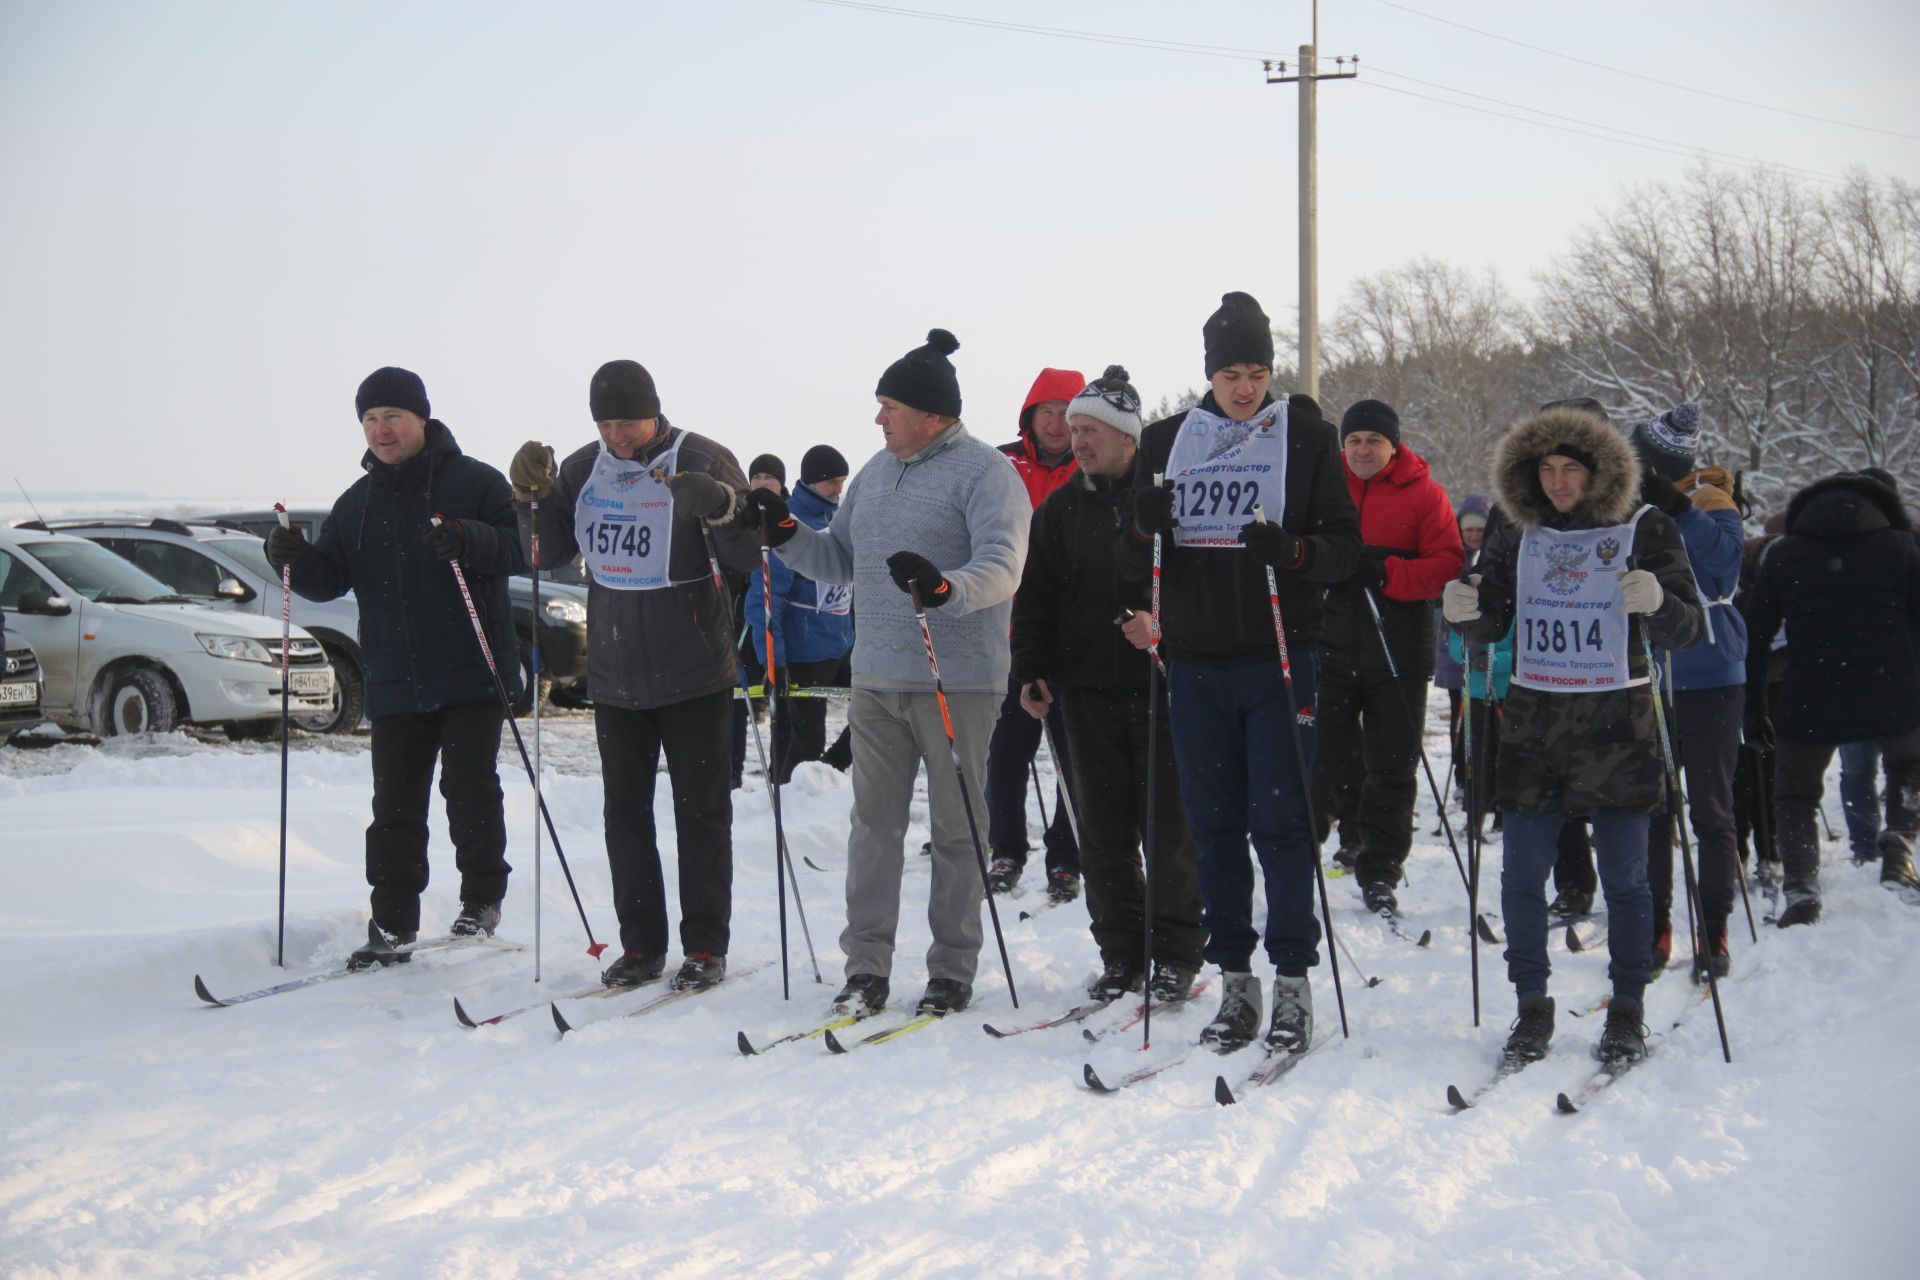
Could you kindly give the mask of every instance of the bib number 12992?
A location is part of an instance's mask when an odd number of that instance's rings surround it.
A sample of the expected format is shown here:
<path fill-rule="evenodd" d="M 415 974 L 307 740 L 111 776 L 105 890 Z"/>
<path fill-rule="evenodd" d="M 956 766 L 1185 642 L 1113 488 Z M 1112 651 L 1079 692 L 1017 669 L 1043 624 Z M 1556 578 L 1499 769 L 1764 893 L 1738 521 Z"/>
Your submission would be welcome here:
<path fill-rule="evenodd" d="M 1252 515 L 1260 502 L 1260 486 L 1257 480 L 1195 479 L 1177 481 L 1174 487 L 1177 495 L 1179 518 L 1228 515 Z"/>

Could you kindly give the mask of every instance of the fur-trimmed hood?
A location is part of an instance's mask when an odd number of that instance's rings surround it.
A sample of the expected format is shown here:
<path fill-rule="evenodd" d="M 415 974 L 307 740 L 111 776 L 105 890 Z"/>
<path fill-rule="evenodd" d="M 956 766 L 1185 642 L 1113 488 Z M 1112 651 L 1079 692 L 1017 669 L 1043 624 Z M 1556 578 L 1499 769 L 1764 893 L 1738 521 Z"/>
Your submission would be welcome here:
<path fill-rule="evenodd" d="M 1816 537 L 1845 537 L 1880 529 L 1909 530 L 1913 527 L 1897 493 L 1872 478 L 1847 471 L 1818 480 L 1792 496 L 1786 514 L 1787 533 Z"/>
<path fill-rule="evenodd" d="M 1566 408 L 1549 408 L 1518 421 L 1505 433 L 1496 448 L 1493 465 L 1497 502 L 1523 527 L 1531 529 L 1547 524 L 1562 528 L 1599 527 L 1623 523 L 1639 503 L 1640 469 L 1630 444 L 1608 422 L 1585 411 Z M 1537 472 L 1540 459 L 1554 452 L 1555 444 L 1569 444 L 1594 460 L 1594 476 L 1585 501 L 1569 515 L 1560 517 L 1540 487 Z"/>

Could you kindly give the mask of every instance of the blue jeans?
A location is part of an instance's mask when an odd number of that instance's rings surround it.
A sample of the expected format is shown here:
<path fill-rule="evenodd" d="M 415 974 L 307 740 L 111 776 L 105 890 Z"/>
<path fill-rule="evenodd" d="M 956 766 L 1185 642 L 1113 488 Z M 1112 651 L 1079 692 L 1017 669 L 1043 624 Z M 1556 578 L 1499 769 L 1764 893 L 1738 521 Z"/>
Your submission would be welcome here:
<path fill-rule="evenodd" d="M 1299 976 L 1318 963 L 1319 923 L 1315 915 L 1315 844 L 1303 779 L 1310 774 L 1315 743 L 1314 709 L 1317 691 L 1317 657 L 1305 649 L 1293 652 L 1293 690 L 1301 713 L 1300 740 L 1307 759 L 1297 758 L 1285 687 L 1276 660 L 1223 666 L 1177 661 L 1169 669 L 1170 719 L 1183 801 L 1198 849 L 1198 872 L 1209 938 L 1203 958 L 1227 971 L 1248 972 L 1254 947 L 1261 940 L 1252 920 L 1253 871 L 1248 852 L 1249 838 L 1260 861 L 1267 897 L 1265 952 L 1279 971 Z"/>
<path fill-rule="evenodd" d="M 1615 995 L 1639 1000 L 1651 976 L 1652 901 L 1647 874 L 1647 814 L 1612 809 L 1591 815 L 1592 840 L 1608 914 L 1609 975 Z M 1545 885 L 1556 860 L 1564 814 L 1556 809 L 1533 815 L 1507 809 L 1504 816 L 1501 897 L 1503 919 L 1508 933 L 1508 976 L 1520 996 L 1545 994 L 1551 968 L 1548 957 L 1548 921 Z"/>
<path fill-rule="evenodd" d="M 1866 741 L 1841 745 L 1838 749 L 1841 770 L 1839 789 L 1851 852 L 1856 859 L 1878 859 L 1877 841 L 1882 827 L 1878 783 L 1880 768 L 1880 753 L 1876 742 Z"/>

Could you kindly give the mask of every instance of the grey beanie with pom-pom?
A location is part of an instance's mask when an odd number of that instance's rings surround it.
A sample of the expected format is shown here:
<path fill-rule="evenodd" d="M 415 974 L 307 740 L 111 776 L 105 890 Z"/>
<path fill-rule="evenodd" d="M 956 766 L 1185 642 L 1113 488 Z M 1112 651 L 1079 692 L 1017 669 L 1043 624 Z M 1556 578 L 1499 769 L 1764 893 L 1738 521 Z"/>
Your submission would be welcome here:
<path fill-rule="evenodd" d="M 1143 428 L 1139 395 L 1130 383 L 1126 369 L 1118 364 L 1107 366 L 1102 376 L 1091 382 L 1068 403 L 1067 414 L 1069 421 L 1075 416 L 1091 417 L 1123 433 L 1138 442 Z"/>

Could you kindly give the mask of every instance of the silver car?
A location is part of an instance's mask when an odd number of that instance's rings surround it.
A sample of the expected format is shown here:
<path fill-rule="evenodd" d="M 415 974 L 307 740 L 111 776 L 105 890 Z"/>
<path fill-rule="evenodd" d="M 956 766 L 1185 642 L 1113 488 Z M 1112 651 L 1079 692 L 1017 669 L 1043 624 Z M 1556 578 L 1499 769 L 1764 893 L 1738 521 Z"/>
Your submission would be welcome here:
<path fill-rule="evenodd" d="M 108 735 L 168 731 L 181 724 L 221 725 L 235 738 L 269 735 L 281 711 L 280 626 L 278 620 L 195 605 L 154 578 L 92 541 L 59 533 L 15 527 L 0 531 L 0 609 L 5 609 L 7 632 L 31 644 L 41 665 L 43 714 L 62 727 Z M 302 628 L 294 632 L 288 689 L 294 715 L 324 714 L 334 703 L 333 674 L 321 645 Z"/>

